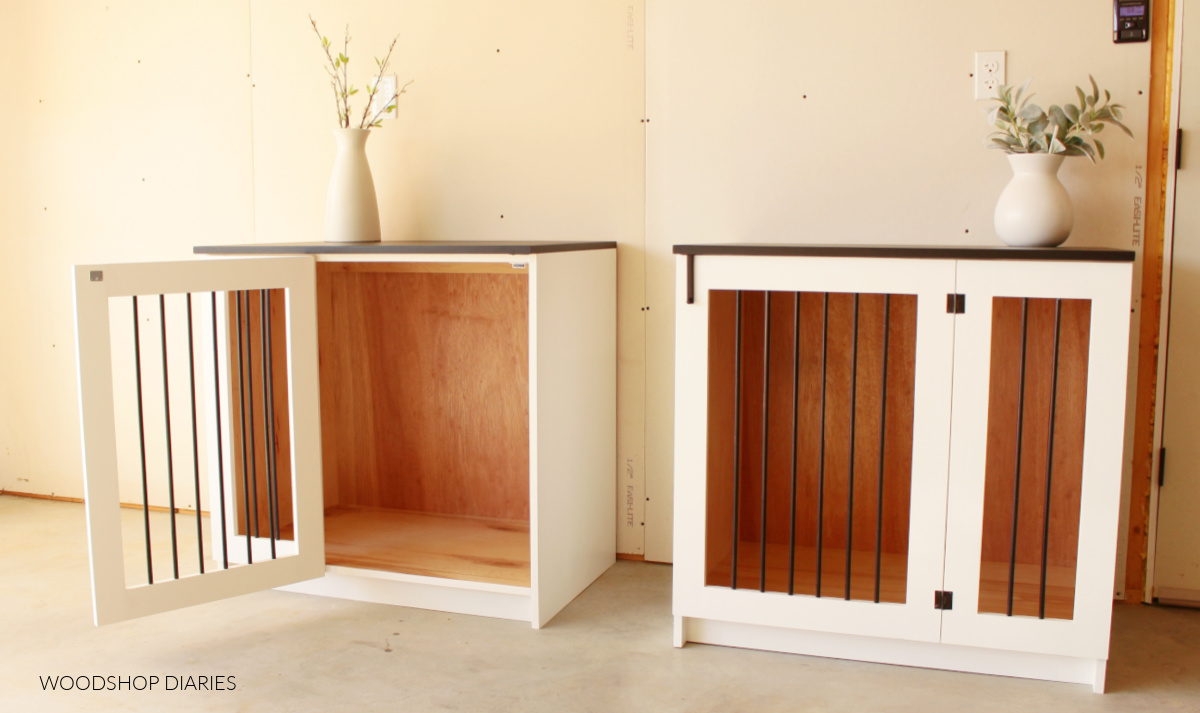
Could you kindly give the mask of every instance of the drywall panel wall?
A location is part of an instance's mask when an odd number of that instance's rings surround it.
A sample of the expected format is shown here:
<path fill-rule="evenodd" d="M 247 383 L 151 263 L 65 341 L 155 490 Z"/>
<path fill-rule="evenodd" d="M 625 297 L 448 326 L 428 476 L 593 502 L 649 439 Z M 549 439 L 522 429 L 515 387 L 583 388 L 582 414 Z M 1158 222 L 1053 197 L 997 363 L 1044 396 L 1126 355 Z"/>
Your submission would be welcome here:
<path fill-rule="evenodd" d="M 0 25 L 7 59 L 0 73 L 0 236 L 5 251 L 0 269 L 0 489 L 75 497 L 82 496 L 80 439 L 75 364 L 71 266 L 78 263 L 186 259 L 194 243 L 249 240 L 251 235 L 249 40 L 245 2 L 167 3 L 145 0 L 78 1 L 74 0 L 13 1 L 0 2 Z"/>
<path fill-rule="evenodd" d="M 648 296 L 647 425 L 647 558 L 667 561 L 671 554 L 672 244 L 712 242 L 769 242 L 998 245 L 991 221 L 995 201 L 1012 174 L 1002 154 L 984 149 L 986 103 L 973 100 L 973 52 L 1006 49 L 1010 84 L 1032 77 L 1038 102 L 1068 102 L 1090 73 L 1124 105 L 1137 141 L 1106 131 L 1107 160 L 1095 167 L 1083 159 L 1069 160 L 1060 174 L 1076 205 L 1076 226 L 1068 245 L 1130 248 L 1140 244 L 1150 46 L 1112 44 L 1111 5 L 1084 0 L 1016 0 L 999 11 L 981 4 L 939 0 L 899 3 L 871 0 L 848 4 L 762 0 L 742 4 L 718 0 L 650 0 L 647 11 L 647 292 Z"/>
<path fill-rule="evenodd" d="M 69 265 L 77 263 L 187 259 L 194 244 L 321 240 L 325 193 L 334 154 L 332 98 L 308 12 L 334 42 L 351 26 L 351 76 L 360 87 L 393 36 L 400 35 L 392 65 L 401 81 L 415 80 L 400 102 L 400 116 L 373 134 L 367 146 L 379 197 L 385 239 L 538 239 L 617 240 L 618 250 L 619 453 L 613 455 L 614 495 L 622 502 L 618 546 L 622 552 L 641 553 L 644 457 L 644 42 L 642 1 L 589 0 L 585 2 L 456 0 L 439 3 L 325 0 L 302 6 L 280 0 L 226 0 L 197 4 L 120 0 L 106 2 L 11 0 L 0 3 L 0 27 L 11 62 L 0 63 L 0 236 L 5 246 L 0 281 L 0 489 L 77 497 L 82 495 Z"/>
<path fill-rule="evenodd" d="M 630 553 L 642 553 L 644 337 L 644 67 L 642 2 L 595 0 L 585 2 L 454 0 L 439 3 L 323 0 L 300 7 L 288 0 L 251 1 L 256 241 L 322 240 L 325 193 L 335 151 L 331 130 L 337 120 L 319 41 L 308 20 L 310 11 L 323 34 L 339 49 L 349 25 L 350 82 L 363 88 L 394 35 L 399 38 L 390 64 L 401 85 L 413 80 L 398 102 L 399 116 L 373 131 L 366 147 L 379 199 L 383 240 L 614 240 L 618 242 L 619 389 L 619 441 L 613 469 L 620 506 L 618 549 Z M 365 91 L 352 104 L 356 118 L 365 106 Z"/>

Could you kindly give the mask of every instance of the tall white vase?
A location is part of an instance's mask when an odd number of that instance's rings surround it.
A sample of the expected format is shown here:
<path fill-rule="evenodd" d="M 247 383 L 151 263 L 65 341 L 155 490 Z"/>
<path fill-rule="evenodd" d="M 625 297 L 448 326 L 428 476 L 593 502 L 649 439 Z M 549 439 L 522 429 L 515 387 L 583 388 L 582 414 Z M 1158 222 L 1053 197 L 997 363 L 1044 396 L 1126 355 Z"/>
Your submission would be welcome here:
<path fill-rule="evenodd" d="M 1009 154 L 1008 158 L 1014 175 L 997 202 L 994 219 L 995 232 L 1006 245 L 1021 247 L 1054 247 L 1065 241 L 1071 233 L 1074 217 L 1073 207 L 1069 194 L 1056 175 L 1065 157 L 1059 154 Z"/>
<path fill-rule="evenodd" d="M 325 239 L 329 242 L 378 242 L 381 238 L 379 214 L 375 188 L 365 150 L 366 142 L 370 134 L 370 129 L 335 128 L 333 132 L 338 147 L 328 189 L 325 217 Z"/>

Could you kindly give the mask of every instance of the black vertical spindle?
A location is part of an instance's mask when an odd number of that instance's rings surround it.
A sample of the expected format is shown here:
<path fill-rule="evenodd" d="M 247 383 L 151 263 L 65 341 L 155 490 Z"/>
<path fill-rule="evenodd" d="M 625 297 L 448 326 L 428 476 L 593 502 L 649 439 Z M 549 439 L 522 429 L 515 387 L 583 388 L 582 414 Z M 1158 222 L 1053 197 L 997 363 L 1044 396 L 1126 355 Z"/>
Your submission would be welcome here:
<path fill-rule="evenodd" d="M 760 592 L 766 592 L 766 557 L 767 535 L 768 477 L 769 392 L 770 370 L 770 336 L 771 306 L 770 291 L 764 291 L 764 330 L 763 339 L 764 349 L 762 391 L 763 395 L 762 412 L 762 440 L 760 526 Z"/>
<path fill-rule="evenodd" d="M 853 298 L 853 330 L 850 375 L 851 376 L 849 405 L 850 409 L 847 517 L 844 599 L 851 600 L 851 583 L 854 483 L 856 410 L 857 362 L 859 315 L 859 293 L 854 293 Z"/>
<path fill-rule="evenodd" d="M 267 486 L 269 522 L 270 548 L 272 560 L 276 558 L 277 520 L 274 481 L 274 439 L 271 404 L 271 385 L 269 375 L 270 356 L 268 312 L 269 308 L 269 291 L 264 289 L 259 291 L 260 301 L 260 347 L 262 366 L 263 425 L 264 437 L 264 451 Z"/>
<path fill-rule="evenodd" d="M 199 564 L 199 573 L 204 574 L 204 558 L 202 516 L 198 452 L 198 429 L 197 422 L 196 389 L 192 303 L 192 293 L 186 293 L 187 314 L 190 397 L 195 498 L 196 524 Z"/>
<path fill-rule="evenodd" d="M 888 365 L 890 328 L 890 294 L 886 294 L 884 301 L 883 338 L 881 377 L 881 402 L 877 504 L 875 567 L 875 582 L 874 599 L 875 603 L 880 603 L 882 543 L 885 459 L 886 443 L 887 400 Z"/>
<path fill-rule="evenodd" d="M 1062 299 L 1056 299 L 1053 356 L 1050 411 L 1049 415 L 1047 459 L 1045 485 L 1040 582 L 1039 607 L 1039 619 L 1045 619 L 1048 546 L 1051 500 L 1051 490 L 1054 450 L 1056 414 L 1057 388 L 1061 321 L 1062 317 Z"/>
<path fill-rule="evenodd" d="M 739 289 L 736 293 L 735 335 L 735 380 L 734 403 L 734 452 L 733 515 L 731 589 L 737 589 L 740 495 L 741 445 L 741 394 L 742 372 L 742 337 L 743 293 Z"/>
<path fill-rule="evenodd" d="M 280 539 L 281 534 L 280 530 L 281 506 L 279 495 L 278 472 L 278 459 L 277 436 L 275 429 L 274 410 L 273 348 L 273 330 L 270 309 L 271 298 L 268 292 L 266 323 L 267 327 L 267 352 L 268 360 L 266 377 L 270 385 L 269 392 L 270 396 L 269 405 L 270 411 L 269 421 L 271 425 L 271 435 L 270 446 L 272 454 L 271 479 L 272 494 L 275 502 L 274 531 L 274 539 Z"/>
<path fill-rule="evenodd" d="M 796 504 L 798 481 L 797 469 L 798 447 L 796 435 L 798 425 L 800 344 L 801 292 L 795 292 L 794 297 L 793 389 L 791 430 L 789 436 L 791 443 L 791 480 L 788 576 L 788 595 L 794 594 L 795 558 L 796 540 Z"/>
<path fill-rule="evenodd" d="M 818 474 L 817 519 L 815 577 L 816 595 L 819 599 L 822 595 L 823 535 L 823 512 L 825 481 L 825 438 L 827 377 L 829 293 L 823 293 L 822 341 L 821 404 L 820 438 Z"/>
<path fill-rule="evenodd" d="M 220 365 L 218 345 L 218 331 L 217 327 L 218 315 L 217 296 L 216 292 L 211 292 L 212 320 L 213 370 L 215 403 L 215 414 L 217 449 L 218 486 L 220 502 L 215 506 L 220 514 L 222 561 L 224 569 L 229 569 L 227 530 L 225 498 L 225 486 L 223 466 L 223 443 L 222 422 L 220 410 L 221 399 L 220 378 Z"/>
<path fill-rule="evenodd" d="M 162 356 L 164 405 L 169 511 L 172 548 L 172 555 L 174 578 L 179 579 L 178 548 L 176 521 L 176 513 L 173 470 L 173 456 L 169 391 L 167 344 L 167 327 L 165 317 L 165 296 L 160 293 L 159 298 Z"/>
<path fill-rule="evenodd" d="M 247 457 L 248 448 L 246 406 L 246 370 L 244 364 L 247 350 L 242 330 L 243 302 L 243 291 L 236 291 L 237 343 L 239 380 L 239 394 L 241 442 L 242 477 L 247 558 L 248 564 L 253 562 L 251 534 L 249 468 Z"/>
<path fill-rule="evenodd" d="M 257 439 L 255 422 L 253 364 L 252 335 L 251 323 L 252 319 L 252 310 L 251 291 L 246 290 L 246 306 L 245 337 L 247 346 L 246 353 L 246 362 L 247 392 L 250 400 L 248 406 L 249 430 L 250 492 L 247 497 L 251 500 L 251 508 L 253 515 L 253 529 L 254 537 L 261 537 L 260 518 L 258 495 L 256 445 Z M 249 524 L 247 528 L 249 534 Z"/>
<path fill-rule="evenodd" d="M 136 295 L 132 296 L 133 305 L 134 340 L 135 352 L 136 386 L 138 413 L 139 436 L 141 463 L 144 531 L 148 584 L 154 584 L 151 544 L 151 535 L 149 515 L 148 488 L 148 481 L 146 459 L 142 374 L 140 356 L 140 336 L 138 306 L 138 299 Z"/>
<path fill-rule="evenodd" d="M 1009 576 L 1007 596 L 1007 615 L 1012 616 L 1013 610 L 1018 533 L 1020 485 L 1023 432 L 1023 419 L 1025 391 L 1028 327 L 1028 314 L 1029 298 L 1022 298 L 1022 324 L 1021 353 L 1018 401 L 1016 450 L 1016 460 L 1014 468 L 1014 482 L 1012 508 Z"/>

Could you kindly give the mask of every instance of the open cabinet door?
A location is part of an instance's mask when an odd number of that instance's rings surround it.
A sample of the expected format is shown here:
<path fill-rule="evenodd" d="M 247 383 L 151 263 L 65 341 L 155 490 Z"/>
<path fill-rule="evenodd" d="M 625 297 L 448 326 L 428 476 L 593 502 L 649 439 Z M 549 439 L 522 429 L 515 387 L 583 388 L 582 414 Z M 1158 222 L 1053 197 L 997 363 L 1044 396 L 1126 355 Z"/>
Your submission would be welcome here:
<path fill-rule="evenodd" d="M 97 626 L 319 577 L 324 574 L 324 557 L 315 298 L 315 261 L 308 257 L 75 266 L 76 331 L 87 512 L 95 620 Z"/>

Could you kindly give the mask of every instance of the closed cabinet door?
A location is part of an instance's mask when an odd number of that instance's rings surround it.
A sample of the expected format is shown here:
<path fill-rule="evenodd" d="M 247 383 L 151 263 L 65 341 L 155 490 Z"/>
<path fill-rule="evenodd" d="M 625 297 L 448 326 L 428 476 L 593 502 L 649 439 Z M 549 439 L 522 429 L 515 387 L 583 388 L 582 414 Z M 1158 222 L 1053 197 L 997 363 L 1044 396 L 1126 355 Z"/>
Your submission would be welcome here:
<path fill-rule="evenodd" d="M 947 311 L 947 295 L 954 292 L 955 270 L 953 260 L 706 256 L 696 261 L 691 285 L 695 303 L 687 304 L 688 257 L 678 257 L 677 291 L 674 614 L 684 616 L 811 630 L 937 641 L 941 614 L 932 605 L 934 592 L 941 589 L 949 445 L 954 316 Z"/>
<path fill-rule="evenodd" d="M 96 624 L 109 623 L 323 576 L 324 566 L 316 333 L 314 260 L 306 258 L 246 259 L 148 264 L 77 266 L 75 276 L 76 323 L 87 515 Z"/>
<path fill-rule="evenodd" d="M 953 607 L 943 613 L 942 642 L 1098 659 L 1107 659 L 1120 492 L 1129 315 L 1130 266 L 1126 263 L 964 262 L 958 263 L 958 291 L 966 295 L 966 305 L 955 324 L 953 415 L 946 535 L 945 590 L 953 592 Z"/>
<path fill-rule="evenodd" d="M 1183 14 L 1183 36 L 1179 126 L 1183 130 L 1180 161 L 1175 178 L 1170 298 L 1162 441 L 1166 456 L 1158 501 L 1152 594 L 1161 601 L 1200 604 L 1200 519 L 1196 515 L 1200 510 L 1200 381 L 1200 371 L 1196 367 L 1200 346 L 1200 3 L 1189 3 Z"/>

